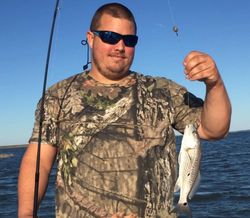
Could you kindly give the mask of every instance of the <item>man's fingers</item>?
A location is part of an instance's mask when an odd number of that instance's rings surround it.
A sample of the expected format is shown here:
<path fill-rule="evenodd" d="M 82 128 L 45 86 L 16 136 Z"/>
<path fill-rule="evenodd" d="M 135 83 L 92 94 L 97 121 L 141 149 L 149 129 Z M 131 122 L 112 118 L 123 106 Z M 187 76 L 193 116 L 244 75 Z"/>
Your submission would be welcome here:
<path fill-rule="evenodd" d="M 194 61 L 194 57 L 195 58 L 199 56 L 205 55 L 207 54 L 197 51 L 191 51 L 185 58 L 183 62 L 184 67 L 185 66 L 193 59 Z"/>

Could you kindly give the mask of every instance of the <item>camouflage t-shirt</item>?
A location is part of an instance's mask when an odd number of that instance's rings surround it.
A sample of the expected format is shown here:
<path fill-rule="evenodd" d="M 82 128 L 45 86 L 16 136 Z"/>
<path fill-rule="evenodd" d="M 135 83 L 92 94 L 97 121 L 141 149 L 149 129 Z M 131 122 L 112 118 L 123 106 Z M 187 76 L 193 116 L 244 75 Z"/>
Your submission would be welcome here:
<path fill-rule="evenodd" d="M 186 125 L 191 122 L 199 125 L 202 101 L 191 94 L 187 94 L 187 90 L 173 82 L 164 78 L 156 78 L 145 76 L 132 72 L 124 85 L 105 85 L 96 81 L 85 72 L 71 77 L 56 84 L 47 90 L 45 103 L 42 142 L 58 147 L 58 166 L 56 186 L 56 216 L 61 218 L 102 217 L 108 217 L 117 212 L 124 211 L 128 214 L 133 213 L 141 217 L 177 217 L 174 213 L 170 213 L 173 207 L 173 191 L 176 178 L 176 171 L 177 163 L 174 128 L 182 133 Z M 30 142 L 38 142 L 40 103 L 36 112 L 36 121 Z"/>

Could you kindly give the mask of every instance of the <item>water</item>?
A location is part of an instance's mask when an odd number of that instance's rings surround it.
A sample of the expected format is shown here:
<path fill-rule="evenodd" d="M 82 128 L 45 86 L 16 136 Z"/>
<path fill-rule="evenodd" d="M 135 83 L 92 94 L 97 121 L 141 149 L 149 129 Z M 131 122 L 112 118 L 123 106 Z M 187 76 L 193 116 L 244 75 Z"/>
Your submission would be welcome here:
<path fill-rule="evenodd" d="M 200 187 L 190 203 L 194 218 L 235 218 L 250 217 L 250 131 L 243 131 L 229 134 L 227 138 L 216 142 L 202 142 L 203 148 L 203 155 L 201 169 L 202 178 Z M 15 148 L 7 149 L 0 149 L 0 153 L 13 153 L 15 157 L 0 159 L 0 218 L 17 217 L 17 184 L 18 172 L 21 159 L 26 148 Z M 54 200 L 55 166 L 51 175 L 47 192 L 39 211 L 39 217 L 54 218 Z M 176 142 L 180 143 L 181 138 L 179 136 Z"/>

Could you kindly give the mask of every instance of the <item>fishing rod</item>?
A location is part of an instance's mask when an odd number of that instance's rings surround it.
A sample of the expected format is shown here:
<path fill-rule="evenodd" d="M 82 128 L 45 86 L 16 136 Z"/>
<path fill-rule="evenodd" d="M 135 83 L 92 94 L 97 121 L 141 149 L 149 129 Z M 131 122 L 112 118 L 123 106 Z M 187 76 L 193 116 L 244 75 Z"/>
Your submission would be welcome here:
<path fill-rule="evenodd" d="M 33 218 L 37 218 L 38 206 L 38 197 L 39 187 L 40 167 L 40 153 L 41 149 L 42 133 L 42 127 L 44 119 L 44 107 L 45 97 L 47 82 L 48 73 L 50 57 L 52 44 L 54 31 L 55 25 L 56 20 L 57 16 L 59 1 L 61 0 L 56 0 L 56 4 L 55 6 L 53 19 L 50 34 L 49 43 L 47 53 L 46 63 L 44 76 L 43 87 L 41 102 L 40 109 L 39 131 L 38 140 L 37 154 L 36 165 L 35 179 L 34 196 L 33 214 Z"/>

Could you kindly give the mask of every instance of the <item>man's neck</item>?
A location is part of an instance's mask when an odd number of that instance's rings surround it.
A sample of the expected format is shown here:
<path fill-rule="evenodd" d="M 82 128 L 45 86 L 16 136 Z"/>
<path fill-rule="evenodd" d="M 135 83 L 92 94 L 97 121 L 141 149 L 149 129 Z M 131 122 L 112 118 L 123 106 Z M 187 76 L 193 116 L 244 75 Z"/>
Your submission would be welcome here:
<path fill-rule="evenodd" d="M 110 79 L 99 73 L 96 73 L 92 70 L 89 71 L 89 76 L 91 77 L 98 82 L 102 83 L 103 84 L 112 85 L 110 84 L 115 84 L 123 86 L 127 86 L 131 81 L 131 79 L 130 72 L 120 79 L 116 80 L 114 80 Z"/>

